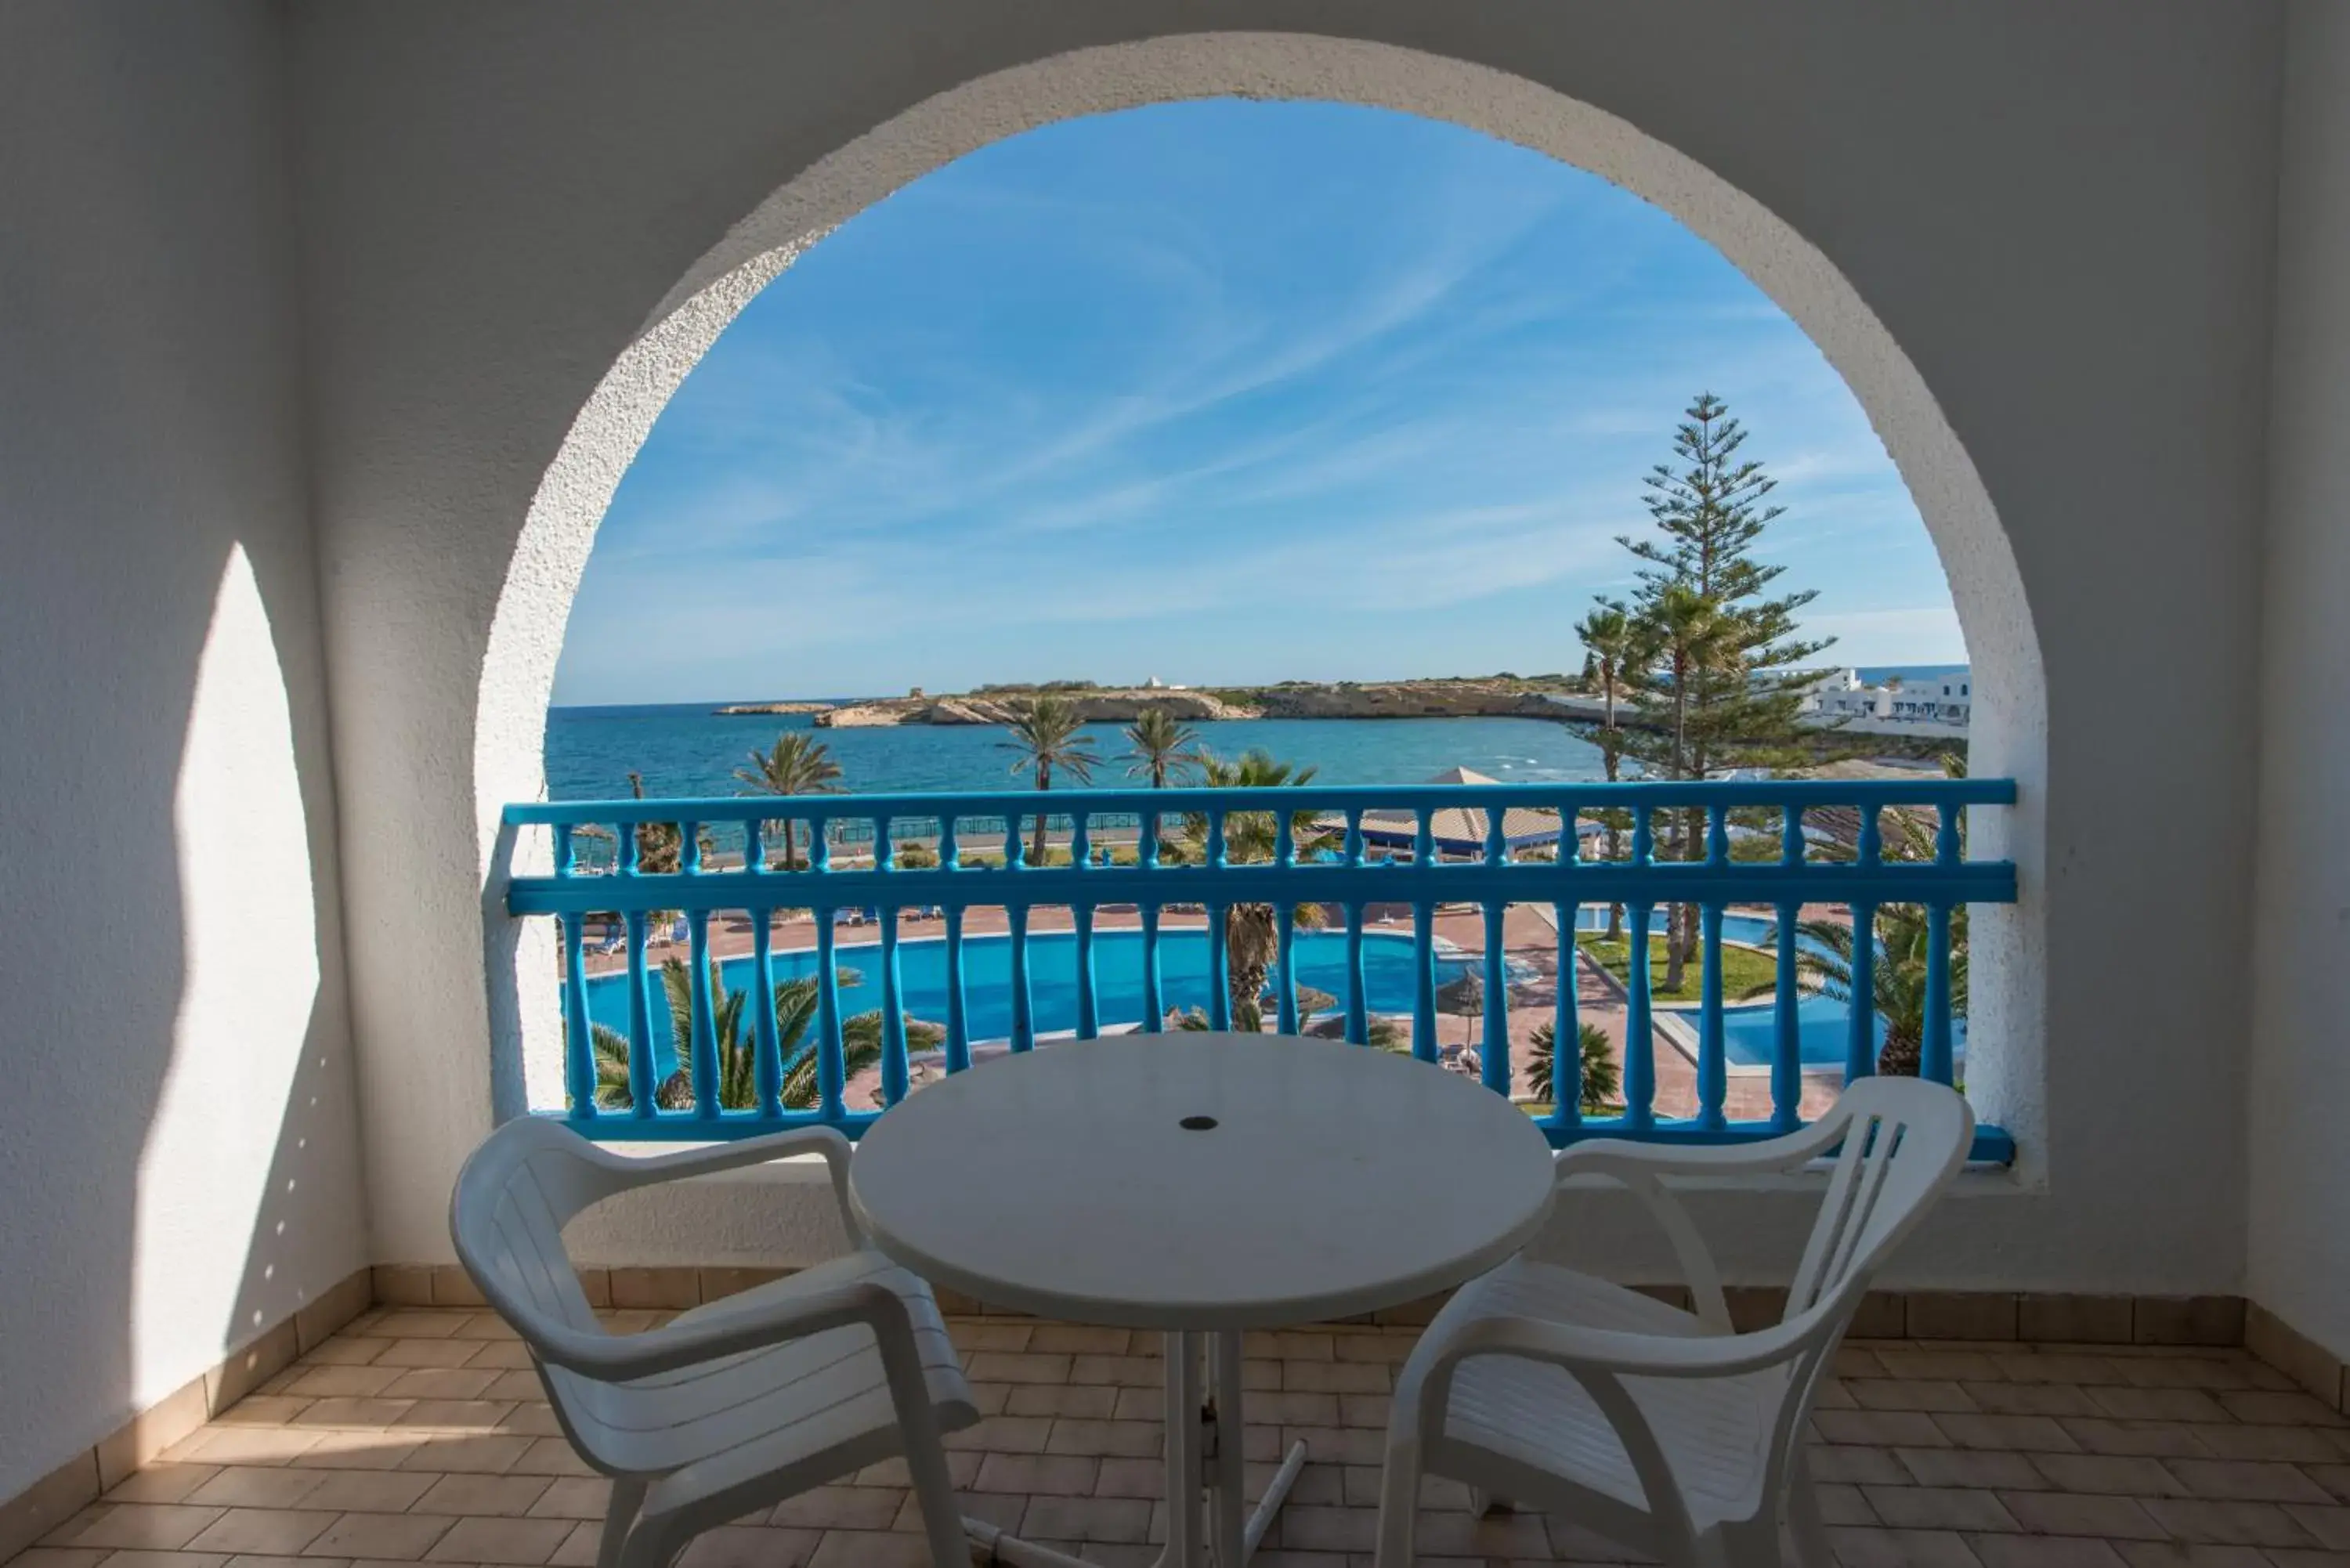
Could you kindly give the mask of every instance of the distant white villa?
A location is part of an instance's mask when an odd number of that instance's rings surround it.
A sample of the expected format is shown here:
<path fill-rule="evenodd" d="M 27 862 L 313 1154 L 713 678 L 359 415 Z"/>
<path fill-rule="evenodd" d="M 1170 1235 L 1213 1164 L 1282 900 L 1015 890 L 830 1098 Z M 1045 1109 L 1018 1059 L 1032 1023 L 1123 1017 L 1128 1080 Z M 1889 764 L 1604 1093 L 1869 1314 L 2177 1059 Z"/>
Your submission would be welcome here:
<path fill-rule="evenodd" d="M 1149 677 L 1143 686 L 1143 690 L 1180 691 L 1189 690 L 1187 685 L 1165 683 L 1155 674 Z"/>
<path fill-rule="evenodd" d="M 1950 673 L 1914 681 L 1895 677 L 1880 686 L 1864 683 L 1856 669 L 1846 668 L 1821 672 L 1803 694 L 1803 712 L 1831 720 L 1852 719 L 1963 726 L 1969 722 L 1971 705 L 1970 669 L 1963 667 Z"/>

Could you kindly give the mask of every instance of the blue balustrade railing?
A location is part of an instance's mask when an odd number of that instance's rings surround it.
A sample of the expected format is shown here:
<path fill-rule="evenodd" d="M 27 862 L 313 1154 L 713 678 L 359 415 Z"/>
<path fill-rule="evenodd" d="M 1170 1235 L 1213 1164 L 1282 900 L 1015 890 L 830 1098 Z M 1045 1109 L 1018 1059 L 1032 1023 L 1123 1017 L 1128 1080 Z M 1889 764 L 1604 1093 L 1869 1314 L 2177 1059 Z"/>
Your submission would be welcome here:
<path fill-rule="evenodd" d="M 1196 1008 L 1210 1028 L 1232 1024 L 1228 940 L 1237 920 L 1271 932 L 1265 1026 L 1295 1033 L 1316 1005 L 1355 1044 L 1403 1028 L 1414 1055 L 1437 1060 L 1439 1005 L 1458 991 L 1491 1043 L 1509 1040 L 1513 981 L 1503 929 L 1511 905 L 1545 908 L 1559 933 L 1561 969 L 1551 1012 L 1555 1104 L 1539 1121 L 1555 1144 L 1596 1136 L 1714 1143 L 1773 1136 L 1800 1125 L 1805 1075 L 1867 1075 L 1877 1061 L 1877 965 L 1917 959 L 1878 952 L 1877 912 L 1901 905 L 1924 913 L 1921 1075 L 1953 1083 L 1960 1041 L 1950 949 L 1956 911 L 2017 898 L 2012 863 L 1966 857 L 1965 811 L 2013 804 L 2012 781 L 1929 778 L 1912 782 L 1778 781 L 1684 784 L 1370 786 L 669 799 L 517 804 L 505 808 L 511 846 L 535 829 L 552 833 L 551 873 L 509 877 L 509 912 L 558 923 L 567 1104 L 545 1107 L 598 1137 L 708 1139 L 818 1123 L 856 1134 L 881 1112 L 847 1105 L 849 1079 L 874 1069 L 883 1108 L 915 1086 L 916 1070 L 962 1072 L 988 1049 L 1030 1050 L 1050 1033 L 1168 1029 L 1172 1008 Z M 1620 1114 L 1580 1111 L 1582 970 L 1566 956 L 1615 909 L 1628 937 Z M 1648 956 L 1678 909 L 1696 909 L 1701 993 L 1696 1009 L 1666 1009 L 1652 996 Z M 1721 952 L 1733 940 L 1772 959 L 1776 984 L 1765 1004 L 1725 995 Z M 1694 1109 L 1670 1117 L 1657 1111 L 1659 1033 L 1694 1059 Z M 1842 952 L 1822 953 L 1804 917 L 1825 905 L 1851 911 Z M 1483 916 L 1476 951 L 1438 940 L 1438 913 L 1464 907 Z M 1732 1072 L 1768 1082 L 1768 1115 L 1730 1115 Z M 1489 1088 L 1512 1090 L 1507 1048 L 1484 1050 L 1477 1069 Z M 1841 1041 L 1807 1054 L 1821 1008 L 1841 1001 Z M 713 962 L 712 921 L 748 928 L 744 951 Z M 813 941 L 777 945 L 777 914 L 812 914 Z M 1983 1127 L 1975 1158 L 2012 1158 L 2007 1134 Z M 1045 864 L 1031 863 L 1031 836 L 1041 815 L 1052 843 Z M 1068 930 L 1035 930 L 1036 910 L 1066 909 Z M 1001 911 L 1002 933 L 969 930 L 977 911 Z M 656 973 L 653 946 L 684 950 Z M 798 858 L 780 865 L 788 821 Z"/>

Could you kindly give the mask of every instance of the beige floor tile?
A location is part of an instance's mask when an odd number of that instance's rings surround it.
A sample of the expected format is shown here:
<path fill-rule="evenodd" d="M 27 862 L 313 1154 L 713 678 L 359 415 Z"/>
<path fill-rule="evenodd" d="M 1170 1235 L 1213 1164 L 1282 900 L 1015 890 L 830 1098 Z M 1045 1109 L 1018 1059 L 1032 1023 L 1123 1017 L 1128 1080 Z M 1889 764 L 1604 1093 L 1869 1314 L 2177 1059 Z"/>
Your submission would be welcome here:
<path fill-rule="evenodd" d="M 1110 1386 L 1051 1385 L 1010 1386 L 1003 1413 L 1016 1416 L 1107 1420 L 1114 1417 L 1118 1390 Z"/>
<path fill-rule="evenodd" d="M 435 1476 L 391 1470 L 353 1469 L 307 1473 L 316 1485 L 300 1499 L 307 1506 L 347 1512 L 402 1512 L 435 1483 Z"/>
<path fill-rule="evenodd" d="M 782 1501 L 768 1516 L 771 1525 L 817 1531 L 887 1531 L 903 1501 L 903 1493 L 892 1488 L 826 1486 Z"/>
<path fill-rule="evenodd" d="M 282 1508 L 236 1508 L 227 1511 L 186 1543 L 189 1550 L 285 1556 L 299 1553 L 341 1515 L 333 1511 Z"/>
<path fill-rule="evenodd" d="M 1948 1531 L 1911 1531 L 1877 1528 L 1833 1528 L 1828 1531 L 1831 1547 L 1843 1568 L 1981 1568 L 1981 1563 L 1963 1538 Z"/>
<path fill-rule="evenodd" d="M 498 1381 L 501 1374 L 495 1370 L 467 1367 L 421 1367 L 402 1369 L 370 1367 L 362 1370 L 372 1372 L 394 1371 L 395 1375 L 388 1386 L 373 1391 L 388 1397 L 424 1400 L 469 1400 L 483 1397 L 491 1385 Z M 535 1377 L 530 1386 L 536 1387 Z"/>
<path fill-rule="evenodd" d="M 705 1532 L 691 1542 L 678 1561 L 678 1568 L 802 1568 L 813 1556 L 822 1538 L 820 1532 L 764 1527 L 724 1526 Z"/>
<path fill-rule="evenodd" d="M 187 1494 L 185 1501 L 194 1504 L 237 1508 L 293 1508 L 318 1486 L 323 1477 L 317 1472 L 276 1466 L 224 1466 L 208 1480 Z"/>
<path fill-rule="evenodd" d="M 449 1473 L 503 1473 L 511 1469 L 541 1438 L 524 1435 L 452 1431 L 423 1434 L 404 1430 L 400 1435 L 414 1438 L 417 1446 L 396 1468 Z"/>
<path fill-rule="evenodd" d="M 2298 1546 L 2313 1544 L 2307 1531 L 2274 1503 L 2196 1499 L 2147 1499 L 2141 1503 L 2148 1514 L 2175 1539 L 2184 1542 L 2267 1546 Z"/>
<path fill-rule="evenodd" d="M 434 1367 L 461 1367 L 471 1364 L 488 1348 L 483 1342 L 455 1339 L 405 1339 L 390 1342 L 369 1365 L 402 1369 Z"/>
<path fill-rule="evenodd" d="M 531 1504 L 526 1511 L 533 1517 L 600 1521 L 605 1515 L 610 1499 L 611 1482 L 604 1478 L 567 1476 L 555 1479 Z"/>
<path fill-rule="evenodd" d="M 295 1468 L 307 1469 L 377 1470 L 398 1467 L 412 1456 L 421 1445 L 415 1438 L 384 1432 L 333 1432 L 319 1433 L 288 1462 Z"/>
<path fill-rule="evenodd" d="M 377 1396 L 403 1375 L 401 1368 L 376 1365 L 328 1364 L 298 1367 L 286 1384 L 286 1391 L 311 1397 Z"/>
<path fill-rule="evenodd" d="M 420 1558 L 454 1522 L 445 1516 L 423 1516 L 387 1512 L 352 1511 L 342 1515 L 306 1548 L 303 1555 L 376 1559 L 411 1563 Z"/>
<path fill-rule="evenodd" d="M 137 1549 L 127 1549 L 112 1552 L 102 1560 L 101 1568 L 224 1568 L 229 1558 L 221 1553 L 183 1551 L 161 1551 Z"/>
<path fill-rule="evenodd" d="M 2324 1489 L 2293 1465 L 2262 1461 L 2178 1459 L 2167 1461 L 2167 1468 L 2183 1482 L 2191 1495 L 2201 1498 L 2279 1502 L 2328 1503 L 2334 1501 Z"/>
<path fill-rule="evenodd" d="M 1967 1537 L 1968 1544 L 1986 1568 L 2124 1568 L 2124 1562 L 2111 1542 L 2097 1538 L 2019 1535 L 1981 1535 Z"/>
<path fill-rule="evenodd" d="M 837 1530 L 826 1532 L 810 1560 L 810 1568 L 933 1568 L 923 1535 L 887 1532 Z"/>
<path fill-rule="evenodd" d="M 1912 1480 L 1921 1486 L 2011 1490 L 2042 1490 L 2053 1485 L 2027 1456 L 2014 1453 L 1956 1449 L 1904 1449 L 1894 1451 L 1900 1469 L 1908 1474 L 1893 1476 L 1895 1482 Z M 1839 1454 L 1853 1450 L 1829 1450 Z"/>
<path fill-rule="evenodd" d="M 176 1502 L 184 1501 L 226 1467 L 192 1461 L 176 1463 L 161 1459 L 124 1479 L 106 1494 L 106 1501 L 117 1502 Z M 51 1568 L 64 1568 L 63 1564 L 54 1564 Z"/>
<path fill-rule="evenodd" d="M 1911 1487 L 1865 1487 L 1860 1489 L 1870 1508 L 1886 1526 L 1902 1529 L 1974 1531 L 2010 1531 L 2019 1526 L 1993 1493 L 1970 1488 Z"/>
<path fill-rule="evenodd" d="M 1084 1542 L 1143 1542 L 1147 1538 L 1151 1511 L 1149 1501 L 1128 1498 L 1039 1496 L 1029 1501 L 1018 1532 L 1029 1539 L 1066 1540 Z"/>
<path fill-rule="evenodd" d="M 575 1529 L 574 1521 L 467 1517 L 457 1520 L 426 1553 L 426 1561 L 488 1564 L 517 1564 L 534 1568 L 547 1562 Z"/>
<path fill-rule="evenodd" d="M 99 1502 L 68 1519 L 44 1539 L 42 1544 L 120 1550 L 170 1551 L 178 1549 L 226 1511 L 220 1508 L 175 1503 L 154 1504 Z"/>
<path fill-rule="evenodd" d="M 2189 1489 L 2158 1459 L 2145 1457 L 2085 1454 L 2042 1454 L 2033 1456 L 2031 1462 L 2058 1489 L 2068 1492 L 2135 1496 L 2164 1496 L 2189 1495 Z"/>
<path fill-rule="evenodd" d="M 2049 1491 L 2009 1494 L 2002 1501 L 2026 1531 L 2038 1534 L 2097 1536 L 2108 1539 L 2168 1539 L 2169 1532 L 2147 1514 L 2138 1500 L 2126 1496 Z"/>
<path fill-rule="evenodd" d="M 454 1474 L 442 1476 L 406 1510 L 411 1512 L 492 1517 L 520 1517 L 526 1514 L 552 1483 L 548 1478 L 534 1476 Z"/>
<path fill-rule="evenodd" d="M 1089 1457 L 990 1453 L 983 1463 L 978 1478 L 978 1490 L 1040 1495 L 1083 1496 L 1091 1494 L 1097 1474 L 1099 1459 Z"/>

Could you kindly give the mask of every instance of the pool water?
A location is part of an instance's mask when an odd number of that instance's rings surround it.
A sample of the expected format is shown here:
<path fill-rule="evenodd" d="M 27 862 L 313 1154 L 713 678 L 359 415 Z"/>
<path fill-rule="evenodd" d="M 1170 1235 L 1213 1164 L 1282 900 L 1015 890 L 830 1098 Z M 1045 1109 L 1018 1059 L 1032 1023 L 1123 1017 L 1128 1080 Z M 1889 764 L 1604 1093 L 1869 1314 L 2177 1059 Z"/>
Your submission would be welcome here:
<path fill-rule="evenodd" d="M 966 1026 L 973 1041 L 1006 1038 L 1012 1032 L 1009 937 L 985 934 L 964 940 Z M 1040 1035 L 1077 1028 L 1077 990 L 1074 932 L 1035 933 L 1028 940 L 1034 1031 Z M 1103 1028 L 1140 1023 L 1143 1013 L 1141 933 L 1127 929 L 1096 932 L 1097 1013 Z M 1410 935 L 1366 930 L 1363 940 L 1368 1012 L 1408 1015 L 1417 994 Z M 1206 1007 L 1210 995 L 1206 933 L 1193 929 L 1162 932 L 1159 946 L 1163 999 L 1170 1008 Z M 944 941 L 934 938 L 902 940 L 899 956 L 903 1002 L 909 1015 L 943 1024 L 947 1013 Z M 1800 1060 L 1805 1067 L 1841 1068 L 1846 1059 L 1850 1016 L 1846 1002 L 1807 991 L 1796 1006 Z M 1336 930 L 1296 932 L 1294 948 L 1299 982 L 1336 997 L 1330 1012 L 1343 1012 L 1347 990 L 1345 936 Z M 1773 1003 L 1765 1000 L 1723 1008 L 1725 1054 L 1732 1066 L 1766 1067 L 1773 1059 L 1776 1031 Z M 852 1015 L 881 1005 L 878 942 L 838 947 L 836 962 L 860 982 L 842 992 L 844 1012 Z M 626 973 L 590 977 L 587 989 L 590 1018 L 626 1034 L 629 1023 Z M 678 1063 L 666 1000 L 654 972 L 650 1011 L 656 1061 L 664 1075 Z M 1765 917 L 1726 913 L 1721 925 L 1725 940 L 1773 949 L 1776 923 Z M 775 953 L 771 971 L 778 982 L 817 972 L 812 950 Z M 722 961 L 723 982 L 731 991 L 753 986 L 753 961 L 747 956 Z M 1439 952 L 1435 978 L 1440 986 L 1472 966 L 1473 959 Z M 1605 929 L 1606 909 L 1586 905 L 1577 910 L 1578 931 Z M 1953 1023 L 1954 1053 L 1963 1058 L 1966 1023 Z M 1693 1032 L 1698 1024 L 1695 1009 L 1680 1012 Z M 1809 938 L 1798 939 L 1808 951 L 1825 950 Z"/>
<path fill-rule="evenodd" d="M 1841 1068 L 1846 1063 L 1851 1016 L 1847 1002 L 1815 992 L 1804 992 L 1796 1008 L 1800 1061 L 1806 1068 Z M 1776 1023 L 1774 1003 L 1767 999 L 1746 1004 L 1727 1003 L 1723 1009 L 1724 1052 L 1728 1062 L 1734 1066 L 1766 1067 L 1775 1056 Z M 1725 913 L 1721 923 L 1724 940 L 1775 951 L 1777 922 L 1766 917 Z M 1607 912 L 1603 906 L 1583 906 L 1577 909 L 1577 931 L 1605 930 Z M 1952 1027 L 1953 1058 L 1963 1061 L 1966 1035 L 1964 1019 L 1957 1019 Z M 1823 955 L 1829 950 L 1810 937 L 1798 935 L 1798 950 Z M 1876 1044 L 1881 1048 L 1887 1029 L 1882 1020 L 1876 1021 Z M 1680 1012 L 1693 1032 L 1699 1024 L 1695 1009 Z"/>
<path fill-rule="evenodd" d="M 976 935 L 965 938 L 963 963 L 968 1034 L 974 1041 L 1009 1037 L 1012 1032 L 1011 947 L 1007 935 Z M 1075 1030 L 1078 1024 L 1075 934 L 1058 930 L 1028 937 L 1033 1027 L 1038 1034 Z M 1139 1023 L 1144 1015 L 1142 935 L 1138 929 L 1097 931 L 1093 939 L 1097 1015 L 1102 1027 Z M 1362 942 L 1368 1011 L 1408 1014 L 1416 996 L 1413 938 L 1405 934 L 1366 931 Z M 1206 1007 L 1210 995 L 1206 932 L 1194 929 L 1160 933 L 1161 996 L 1170 1008 Z M 943 1024 L 948 1012 L 944 940 L 912 939 L 899 946 L 901 993 L 908 1014 Z M 1298 981 L 1338 998 L 1329 1011 L 1343 1012 L 1347 993 L 1346 940 L 1342 931 L 1297 931 L 1293 945 Z M 860 982 L 841 992 L 845 1014 L 879 1008 L 882 1001 L 878 942 L 838 947 L 836 963 Z M 628 989 L 625 972 L 589 978 L 587 995 L 591 1020 L 627 1033 Z M 655 1055 L 667 1072 L 675 1059 L 671 1019 L 657 972 L 650 975 Z M 770 970 L 778 983 L 818 972 L 812 950 L 774 954 Z M 722 981 L 730 991 L 754 986 L 753 960 L 747 956 L 722 961 Z M 1473 961 L 1440 952 L 1435 968 L 1438 985 L 1458 977 Z"/>

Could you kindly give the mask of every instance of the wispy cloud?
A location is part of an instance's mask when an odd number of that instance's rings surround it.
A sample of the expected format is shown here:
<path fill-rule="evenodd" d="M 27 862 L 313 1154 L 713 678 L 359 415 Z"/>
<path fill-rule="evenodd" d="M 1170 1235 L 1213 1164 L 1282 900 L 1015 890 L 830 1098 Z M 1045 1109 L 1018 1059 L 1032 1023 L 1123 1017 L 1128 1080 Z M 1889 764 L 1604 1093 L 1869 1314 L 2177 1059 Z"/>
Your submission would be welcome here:
<path fill-rule="evenodd" d="M 1691 392 L 1711 387 L 1742 414 L 1789 509 L 1769 544 L 1852 641 L 1918 639 L 1918 658 L 1944 659 L 1956 629 L 1938 566 L 1897 475 L 1849 395 L 1800 331 L 1720 257 L 1662 214 L 1591 177 L 1452 128 L 1326 105 L 1180 105 L 1049 128 L 954 163 L 845 225 L 747 309 L 673 401 L 620 490 L 583 585 L 557 684 L 559 701 L 648 701 L 1020 679 L 1050 659 L 1201 679 L 1280 678 L 1279 658 L 1374 674 L 1401 648 L 1441 649 L 1446 637 L 1526 669 L 1575 664 L 1567 627 L 1583 598 L 1628 576 L 1614 535 L 1642 524 L 1641 483 Z"/>

